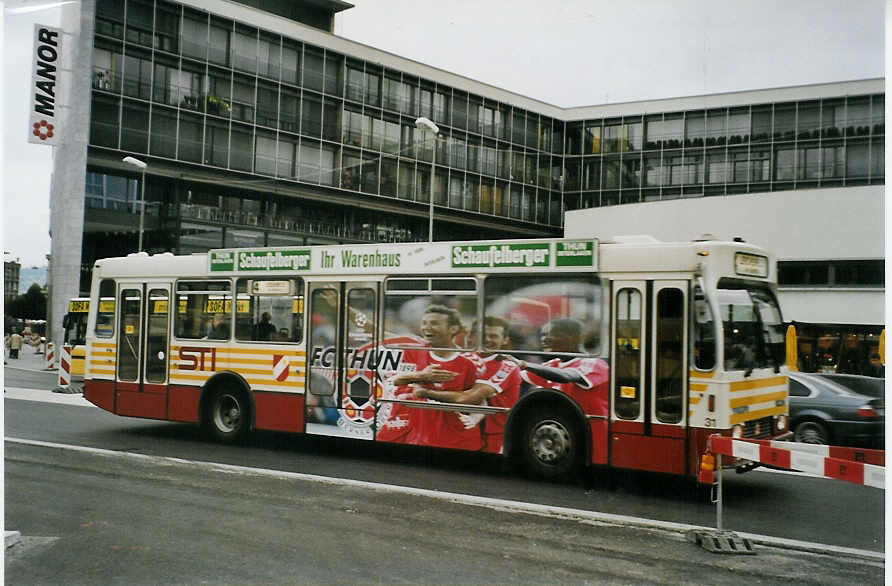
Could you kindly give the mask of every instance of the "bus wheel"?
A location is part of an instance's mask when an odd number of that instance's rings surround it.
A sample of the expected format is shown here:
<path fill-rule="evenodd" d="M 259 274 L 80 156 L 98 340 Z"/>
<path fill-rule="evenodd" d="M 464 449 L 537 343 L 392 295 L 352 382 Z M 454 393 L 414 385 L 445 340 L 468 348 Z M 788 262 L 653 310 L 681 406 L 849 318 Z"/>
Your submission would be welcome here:
<path fill-rule="evenodd" d="M 523 457 L 528 471 L 537 477 L 546 478 L 554 478 L 566 476 L 576 468 L 580 449 L 579 434 L 572 418 L 561 410 L 548 409 L 540 413 L 533 415 L 527 419 L 523 435 Z"/>
<path fill-rule="evenodd" d="M 243 439 L 247 432 L 250 418 L 247 398 L 243 392 L 235 391 L 225 388 L 215 390 L 210 398 L 205 418 L 206 427 L 214 439 L 227 443 L 232 443 Z"/>

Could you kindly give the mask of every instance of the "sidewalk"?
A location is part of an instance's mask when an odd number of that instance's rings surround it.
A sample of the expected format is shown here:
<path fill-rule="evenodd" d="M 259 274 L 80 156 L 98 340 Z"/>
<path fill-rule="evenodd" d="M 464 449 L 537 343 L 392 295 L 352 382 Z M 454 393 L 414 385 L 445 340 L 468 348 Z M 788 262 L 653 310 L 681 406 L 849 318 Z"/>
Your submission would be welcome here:
<path fill-rule="evenodd" d="M 37 354 L 34 346 L 26 345 L 20 350 L 18 359 L 11 359 L 7 356 L 4 361 L 4 366 L 8 368 L 18 368 L 28 370 L 47 372 L 57 372 L 55 369 L 49 370 L 45 368 L 46 364 L 44 352 Z M 55 364 L 58 366 L 58 359 Z"/>

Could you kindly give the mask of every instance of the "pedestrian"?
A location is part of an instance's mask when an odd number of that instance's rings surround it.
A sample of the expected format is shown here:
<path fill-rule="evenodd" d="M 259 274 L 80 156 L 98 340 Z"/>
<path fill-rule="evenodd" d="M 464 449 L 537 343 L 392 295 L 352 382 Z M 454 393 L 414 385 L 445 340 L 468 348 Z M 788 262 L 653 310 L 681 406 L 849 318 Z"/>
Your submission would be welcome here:
<path fill-rule="evenodd" d="M 22 336 L 18 334 L 17 330 L 13 329 L 12 333 L 9 340 L 10 356 L 11 359 L 19 359 L 19 353 L 21 349 L 23 344 L 23 340 Z"/>

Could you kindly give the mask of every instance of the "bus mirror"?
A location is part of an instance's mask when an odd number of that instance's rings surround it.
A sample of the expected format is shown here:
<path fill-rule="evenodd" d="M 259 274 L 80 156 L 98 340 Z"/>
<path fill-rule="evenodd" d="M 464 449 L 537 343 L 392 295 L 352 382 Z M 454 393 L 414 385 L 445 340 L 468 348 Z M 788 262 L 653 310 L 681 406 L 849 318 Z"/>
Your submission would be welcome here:
<path fill-rule="evenodd" d="M 70 314 L 65 314 L 63 318 L 63 328 L 67 329 L 69 327 L 70 321 Z"/>
<path fill-rule="evenodd" d="M 293 295 L 293 281 L 289 280 L 248 280 L 248 290 L 254 295 L 262 295 L 278 296 Z"/>
<path fill-rule="evenodd" d="M 795 326 L 791 324 L 787 327 L 785 344 L 786 348 L 786 363 L 789 370 L 794 372 L 798 370 L 798 347 L 797 336 Z"/>

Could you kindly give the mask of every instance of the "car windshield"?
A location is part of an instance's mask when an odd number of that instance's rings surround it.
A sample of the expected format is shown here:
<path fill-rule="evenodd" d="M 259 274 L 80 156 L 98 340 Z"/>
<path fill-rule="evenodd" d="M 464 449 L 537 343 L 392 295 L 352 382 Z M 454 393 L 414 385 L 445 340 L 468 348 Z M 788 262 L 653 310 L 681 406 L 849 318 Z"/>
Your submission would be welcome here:
<path fill-rule="evenodd" d="M 724 367 L 726 371 L 743 370 L 748 374 L 755 368 L 771 367 L 777 370 L 784 360 L 785 346 L 784 328 L 779 308 L 775 296 L 765 285 L 730 279 L 724 279 L 719 282 L 717 293 L 724 334 Z"/>

